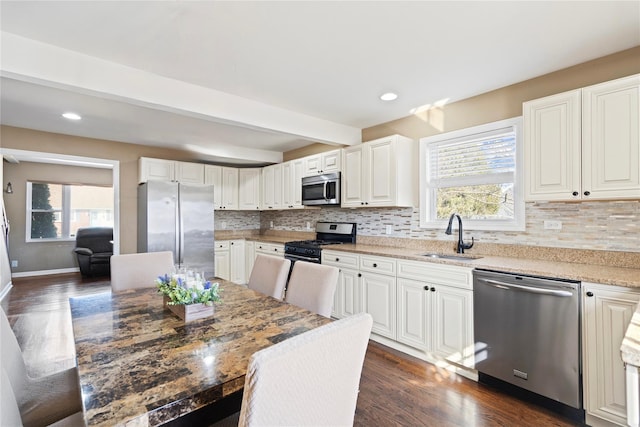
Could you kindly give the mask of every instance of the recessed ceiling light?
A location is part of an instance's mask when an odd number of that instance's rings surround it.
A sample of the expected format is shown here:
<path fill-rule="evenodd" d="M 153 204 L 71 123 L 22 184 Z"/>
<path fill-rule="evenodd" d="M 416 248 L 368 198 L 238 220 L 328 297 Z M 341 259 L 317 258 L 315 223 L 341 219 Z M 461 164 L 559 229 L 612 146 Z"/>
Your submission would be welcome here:
<path fill-rule="evenodd" d="M 380 97 L 381 100 L 386 101 L 393 101 L 393 100 L 397 99 L 398 95 L 395 93 L 392 92 L 389 92 L 382 94 Z"/>
<path fill-rule="evenodd" d="M 67 112 L 62 114 L 63 117 L 70 120 L 81 120 L 82 117 L 79 115 L 75 113 L 71 112 Z"/>

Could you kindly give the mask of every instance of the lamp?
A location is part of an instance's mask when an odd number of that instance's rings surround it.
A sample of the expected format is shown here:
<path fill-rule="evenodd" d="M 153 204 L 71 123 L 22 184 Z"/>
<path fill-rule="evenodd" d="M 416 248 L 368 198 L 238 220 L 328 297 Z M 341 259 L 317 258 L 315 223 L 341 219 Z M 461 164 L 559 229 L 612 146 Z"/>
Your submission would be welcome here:
<path fill-rule="evenodd" d="M 12 194 L 13 192 L 12 186 L 11 182 L 8 182 L 6 188 L 5 192 L 9 194 Z"/>

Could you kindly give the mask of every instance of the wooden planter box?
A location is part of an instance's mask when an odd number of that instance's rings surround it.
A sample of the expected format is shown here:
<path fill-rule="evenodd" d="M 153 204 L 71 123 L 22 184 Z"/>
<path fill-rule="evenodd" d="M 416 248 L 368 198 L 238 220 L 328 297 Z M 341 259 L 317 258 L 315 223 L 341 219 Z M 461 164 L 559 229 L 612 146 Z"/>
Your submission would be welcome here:
<path fill-rule="evenodd" d="M 182 305 L 168 305 L 169 299 L 163 295 L 164 307 L 167 308 L 180 318 L 185 322 L 187 322 L 211 316 L 214 314 L 214 305 L 209 306 L 201 303 L 196 304 Z"/>

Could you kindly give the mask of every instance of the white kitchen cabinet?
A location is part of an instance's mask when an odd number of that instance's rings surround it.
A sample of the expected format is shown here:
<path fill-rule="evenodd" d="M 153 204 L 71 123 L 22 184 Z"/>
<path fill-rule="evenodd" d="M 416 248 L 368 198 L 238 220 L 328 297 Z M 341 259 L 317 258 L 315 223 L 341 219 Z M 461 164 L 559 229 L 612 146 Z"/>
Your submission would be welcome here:
<path fill-rule="evenodd" d="M 256 242 L 255 247 L 255 254 L 262 254 L 280 257 L 284 257 L 284 244 L 259 242 Z"/>
<path fill-rule="evenodd" d="M 216 277 L 226 280 L 230 280 L 230 268 L 231 270 L 230 256 L 229 241 L 216 241 L 215 246 L 215 258 L 214 263 L 215 273 Z"/>
<path fill-rule="evenodd" d="M 303 176 L 313 176 L 321 174 L 340 172 L 341 170 L 341 150 L 333 150 L 315 155 L 304 157 L 304 165 Z"/>
<path fill-rule="evenodd" d="M 412 347 L 429 352 L 437 356 L 467 367 L 473 367 L 473 308 L 472 269 L 461 267 L 405 260 L 397 260 L 398 310 L 398 325 L 397 340 Z"/>
<path fill-rule="evenodd" d="M 282 178 L 282 163 L 263 167 L 262 174 L 262 196 L 261 201 L 263 210 L 276 210 L 282 208 L 283 191 Z"/>
<path fill-rule="evenodd" d="M 205 184 L 210 184 L 214 185 L 214 201 L 215 209 L 222 210 L 238 210 L 238 168 L 233 168 L 214 165 L 205 165 Z"/>
<path fill-rule="evenodd" d="M 304 159 L 299 159 L 282 163 L 282 183 L 283 187 L 282 196 L 282 209 L 299 209 L 304 207 L 302 204 L 302 177 L 304 165 Z"/>
<path fill-rule="evenodd" d="M 340 319 L 363 311 L 362 303 L 363 295 L 359 269 L 360 261 L 360 257 L 356 254 L 334 251 L 322 250 L 322 264 L 334 266 L 340 268 L 338 282 L 334 296 L 334 303 L 332 309 L 332 317 Z"/>
<path fill-rule="evenodd" d="M 139 158 L 138 167 L 139 177 L 138 182 L 141 183 L 154 180 L 167 181 L 171 181 L 175 180 L 175 162 L 169 160 L 150 158 L 143 157 Z"/>
<path fill-rule="evenodd" d="M 360 279 L 362 283 L 363 301 L 363 311 L 372 315 L 373 319 L 372 332 L 391 339 L 396 339 L 396 279 L 395 275 L 396 267 L 396 262 L 393 258 L 364 255 L 360 255 Z"/>
<path fill-rule="evenodd" d="M 245 275 L 246 281 L 248 284 L 255 261 L 255 241 L 245 241 Z"/>
<path fill-rule="evenodd" d="M 640 96 L 640 75 L 627 77 L 523 103 L 525 146 L 525 199 L 529 201 L 540 200 L 591 200 L 640 198 Z"/>
<path fill-rule="evenodd" d="M 194 184 L 202 184 L 205 182 L 204 177 L 204 173 L 205 165 L 203 164 L 175 161 L 175 180 L 181 183 Z"/>
<path fill-rule="evenodd" d="M 230 281 L 239 284 L 245 284 L 247 283 L 245 264 L 246 260 L 245 253 L 245 241 L 240 239 L 229 241 L 230 249 L 229 248 L 230 256 Z"/>
<path fill-rule="evenodd" d="M 238 170 L 238 179 L 239 183 L 238 188 L 238 210 L 260 210 L 260 205 L 261 183 L 262 168 L 242 168 Z"/>
<path fill-rule="evenodd" d="M 640 298 L 640 292 L 635 289 L 582 282 L 583 300 L 583 365 L 584 403 L 587 424 L 594 426 L 599 425 L 626 425 L 625 370 L 620 351 L 622 341 Z"/>
<path fill-rule="evenodd" d="M 413 206 L 413 184 L 416 180 L 414 164 L 416 160 L 414 155 L 415 147 L 414 141 L 399 135 L 394 135 L 343 149 L 343 163 L 341 207 L 378 207 Z"/>

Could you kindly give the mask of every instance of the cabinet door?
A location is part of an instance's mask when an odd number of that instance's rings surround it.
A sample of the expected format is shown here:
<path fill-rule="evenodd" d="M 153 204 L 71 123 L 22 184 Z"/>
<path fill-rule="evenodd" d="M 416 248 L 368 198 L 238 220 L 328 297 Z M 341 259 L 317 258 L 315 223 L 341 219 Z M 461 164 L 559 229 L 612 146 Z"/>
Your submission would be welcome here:
<path fill-rule="evenodd" d="M 214 209 L 218 210 L 223 208 L 223 180 L 222 167 L 213 165 L 205 165 L 205 184 L 214 185 Z"/>
<path fill-rule="evenodd" d="M 363 291 L 364 311 L 372 315 L 373 319 L 373 323 L 372 332 L 393 339 L 396 337 L 395 329 L 396 317 L 396 277 L 375 274 L 366 272 L 360 273 Z"/>
<path fill-rule="evenodd" d="M 268 166 L 263 168 L 262 173 L 262 196 L 261 200 L 263 204 L 262 209 L 275 209 L 275 175 L 276 171 L 273 166 Z"/>
<path fill-rule="evenodd" d="M 168 181 L 173 181 L 175 177 L 175 162 L 167 160 L 141 157 L 139 160 L 139 183 L 141 183 L 153 180 Z"/>
<path fill-rule="evenodd" d="M 334 150 L 328 152 L 322 153 L 321 159 L 322 173 L 330 173 L 339 172 L 341 168 L 340 169 L 341 163 L 341 150 Z"/>
<path fill-rule="evenodd" d="M 299 159 L 291 161 L 282 164 L 282 185 L 283 189 L 282 200 L 282 207 L 286 209 L 298 208 L 302 208 L 302 176 L 304 165 L 304 159 Z"/>
<path fill-rule="evenodd" d="M 339 284 L 341 289 L 339 301 L 340 306 L 339 317 L 347 317 L 362 312 L 362 283 L 359 278 L 357 270 L 345 269 L 341 269 L 339 276 Z"/>
<path fill-rule="evenodd" d="M 430 296 L 429 287 L 426 283 L 408 279 L 398 278 L 397 283 L 398 313 L 398 326 L 397 341 L 422 350 L 430 350 L 430 336 L 429 329 L 432 310 L 430 304 Z"/>
<path fill-rule="evenodd" d="M 431 286 L 433 308 L 432 334 L 433 338 L 432 344 L 434 353 L 451 361 L 465 366 L 474 367 L 473 316 L 473 291 L 440 285 Z"/>
<path fill-rule="evenodd" d="M 222 250 L 216 249 L 215 254 L 215 276 L 225 280 L 230 280 L 230 250 Z"/>
<path fill-rule="evenodd" d="M 583 89 L 583 120 L 582 143 L 583 169 L 583 199 L 625 198 L 640 198 L 640 89 L 640 75 L 628 77 L 588 87 Z"/>
<path fill-rule="evenodd" d="M 363 159 L 363 144 L 357 146 L 344 149 L 343 152 L 344 159 L 343 160 L 344 165 L 341 182 L 342 182 L 341 207 L 359 207 L 364 205 L 363 182 Z"/>
<path fill-rule="evenodd" d="M 395 205 L 396 188 L 395 184 L 397 175 L 395 156 L 392 139 L 385 139 L 377 141 L 366 143 L 366 160 L 364 184 L 365 186 L 365 204 L 372 206 L 391 206 Z"/>
<path fill-rule="evenodd" d="M 222 184 L 223 209 L 230 210 L 238 210 L 238 168 L 224 167 L 222 169 Z"/>
<path fill-rule="evenodd" d="M 322 169 L 322 156 L 319 154 L 311 156 L 304 157 L 305 162 L 304 171 L 304 176 L 314 176 L 320 174 Z"/>
<path fill-rule="evenodd" d="M 245 244 L 244 240 L 232 240 L 230 243 L 230 279 L 233 283 L 242 284 L 246 284 L 245 267 Z"/>
<path fill-rule="evenodd" d="M 575 90 L 523 103 L 525 155 L 525 200 L 560 200 L 581 199 L 581 90 Z"/>
<path fill-rule="evenodd" d="M 200 184 L 204 184 L 204 169 L 205 165 L 203 164 L 184 162 L 175 162 L 175 180 L 182 183 Z"/>
<path fill-rule="evenodd" d="M 261 193 L 260 181 L 262 170 L 261 168 L 246 168 L 242 169 L 239 169 L 238 202 L 238 210 L 256 210 L 260 209 L 260 191 Z"/>
<path fill-rule="evenodd" d="M 584 368 L 584 405 L 587 413 L 606 420 L 625 425 L 626 421 L 625 369 L 620 352 L 622 341 L 640 298 L 640 294 L 623 288 L 589 284 L 583 283 L 583 327 L 584 341 L 583 346 Z"/>

